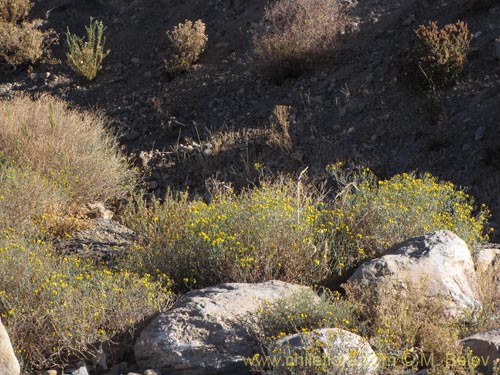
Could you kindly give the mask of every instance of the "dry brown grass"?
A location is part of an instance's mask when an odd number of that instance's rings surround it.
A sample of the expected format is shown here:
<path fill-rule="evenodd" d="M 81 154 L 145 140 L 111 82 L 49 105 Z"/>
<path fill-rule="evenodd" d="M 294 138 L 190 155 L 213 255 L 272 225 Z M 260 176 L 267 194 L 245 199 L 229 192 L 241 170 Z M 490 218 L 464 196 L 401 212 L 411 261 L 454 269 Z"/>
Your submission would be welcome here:
<path fill-rule="evenodd" d="M 273 146 L 277 146 L 287 152 L 292 152 L 294 148 L 294 143 L 290 135 L 290 130 L 292 111 L 292 107 L 284 105 L 275 105 L 270 121 L 271 127 L 271 131 L 269 137 L 269 144 Z"/>
<path fill-rule="evenodd" d="M 186 19 L 184 23 L 180 23 L 171 30 L 167 32 L 168 37 L 171 44 L 171 55 L 165 62 L 165 67 L 168 73 L 176 73 L 188 71 L 193 64 L 197 62 L 201 54 L 205 49 L 208 38 L 205 31 L 206 27 L 202 20 L 198 20 L 195 22 Z"/>
<path fill-rule="evenodd" d="M 32 64 L 38 61 L 42 56 L 44 52 L 44 48 L 45 34 L 39 30 L 32 23 L 24 22 L 19 25 L 3 21 L 0 21 L 0 59 L 7 64 L 16 67 L 23 64 Z"/>
<path fill-rule="evenodd" d="M 30 0 L 0 0 L 0 20 L 12 23 L 15 23 L 26 18 L 34 3 Z"/>
<path fill-rule="evenodd" d="M 254 36 L 254 43 L 255 51 L 258 57 L 260 66 L 277 78 L 296 75 L 329 57 L 336 51 L 340 33 L 345 30 L 347 23 L 347 18 L 344 10 L 337 1 L 325 0 L 278 0 L 266 8 L 264 18 Z"/>
<path fill-rule="evenodd" d="M 133 176 L 126 159 L 121 153 L 116 140 L 105 130 L 105 118 L 98 113 L 83 112 L 69 108 L 63 100 L 44 95 L 35 101 L 24 95 L 11 100 L 0 101 L 0 147 L 6 160 L 10 160 L 26 169 L 33 171 L 62 191 L 73 203 L 82 204 L 94 201 L 107 201 L 124 195 L 132 184 Z"/>

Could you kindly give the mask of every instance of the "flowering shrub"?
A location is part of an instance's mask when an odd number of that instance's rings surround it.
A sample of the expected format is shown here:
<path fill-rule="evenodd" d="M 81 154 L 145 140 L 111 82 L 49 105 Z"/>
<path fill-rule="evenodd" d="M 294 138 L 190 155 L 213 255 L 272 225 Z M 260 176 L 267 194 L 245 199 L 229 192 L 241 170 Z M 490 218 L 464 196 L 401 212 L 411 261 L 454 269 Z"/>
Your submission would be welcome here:
<path fill-rule="evenodd" d="M 147 275 L 140 277 L 128 271 L 109 270 L 103 267 L 99 267 L 77 258 L 63 257 L 54 253 L 51 246 L 39 240 L 31 240 L 12 230 L 1 232 L 0 239 L 0 313 L 7 326 L 17 354 L 25 371 L 63 365 L 69 360 L 92 358 L 95 354 L 96 348 L 93 344 L 97 342 L 108 342 L 119 334 L 132 333 L 136 324 L 148 316 L 166 307 L 172 300 L 171 295 L 166 287 L 167 283 L 160 284 Z M 129 334 L 129 342 L 120 345 L 131 345 L 132 336 Z"/>
<path fill-rule="evenodd" d="M 478 213 L 474 214 L 473 199 L 463 191 L 456 188 L 452 183 L 439 181 L 434 177 L 426 173 L 420 177 L 410 174 L 396 175 L 388 180 L 377 181 L 374 175 L 368 170 L 353 174 L 346 179 L 342 175 L 342 166 L 338 164 L 328 167 L 336 179 L 343 180 L 344 194 L 339 194 L 336 203 L 330 208 L 322 211 L 320 226 L 324 229 L 322 238 L 317 241 L 325 241 L 330 244 L 332 251 L 332 266 L 334 274 L 341 274 L 357 265 L 363 260 L 381 255 L 386 250 L 393 245 L 412 237 L 436 230 L 447 229 L 454 232 L 470 245 L 488 239 L 483 233 L 489 213 L 485 206 L 482 206 Z"/>
<path fill-rule="evenodd" d="M 331 56 L 337 46 L 339 33 L 345 29 L 347 23 L 344 9 L 338 0 L 278 0 L 266 8 L 263 20 L 254 36 L 254 48 L 262 68 L 271 72 L 271 74 L 279 78 L 299 74 L 327 56 Z"/>
<path fill-rule="evenodd" d="M 428 26 L 420 25 L 415 32 L 416 37 L 416 41 L 413 52 L 417 61 L 417 74 L 420 75 L 423 82 L 439 87 L 452 83 L 463 69 L 466 62 L 467 53 L 472 39 L 472 35 L 469 31 L 467 24 L 459 20 L 456 24 L 449 24 L 439 29 L 436 22 L 430 22 Z"/>
<path fill-rule="evenodd" d="M 328 254 L 312 242 L 315 235 L 315 221 L 319 214 L 314 196 L 298 183 L 285 179 L 274 183 L 263 183 L 260 188 L 245 191 L 239 195 L 228 192 L 215 196 L 210 204 L 197 200 L 191 203 L 182 198 L 177 202 L 169 195 L 162 205 L 155 201 L 149 209 L 143 202 L 129 208 L 122 218 L 125 224 L 148 239 L 145 248 L 131 249 L 132 264 L 144 264 L 146 272 L 152 272 L 162 264 L 161 270 L 179 283 L 199 287 L 225 282 L 258 282 L 274 279 L 307 283 L 318 282 L 328 274 Z"/>

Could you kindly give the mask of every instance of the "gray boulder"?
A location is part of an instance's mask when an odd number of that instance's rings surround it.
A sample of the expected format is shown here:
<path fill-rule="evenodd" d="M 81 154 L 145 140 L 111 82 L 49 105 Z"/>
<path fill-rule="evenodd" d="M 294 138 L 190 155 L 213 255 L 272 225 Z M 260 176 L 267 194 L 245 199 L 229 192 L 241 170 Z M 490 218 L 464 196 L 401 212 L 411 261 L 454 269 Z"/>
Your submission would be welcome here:
<path fill-rule="evenodd" d="M 10 339 L 6 330 L 3 324 L 0 319 L 0 375 L 20 375 L 20 367 L 17 359 L 14 352 Z"/>
<path fill-rule="evenodd" d="M 249 368 L 244 365 L 243 358 L 252 356 L 259 348 L 249 334 L 247 329 L 251 326 L 250 316 L 258 311 L 263 302 L 272 302 L 277 299 L 290 297 L 294 294 L 305 291 L 311 292 L 311 298 L 318 298 L 310 288 L 277 281 L 271 281 L 257 284 L 234 283 L 224 284 L 188 293 L 175 303 L 170 310 L 154 319 L 141 333 L 134 346 L 135 356 L 140 369 L 154 369 L 170 375 L 185 374 L 196 375 L 224 374 L 249 374 Z"/>
<path fill-rule="evenodd" d="M 463 339 L 461 341 L 464 346 L 470 348 L 472 355 L 469 355 L 469 362 L 478 367 L 478 369 L 482 371 L 486 374 L 493 374 L 494 372 L 495 361 L 500 359 L 500 329 L 496 329 L 491 331 L 482 333 L 478 333 Z"/>
<path fill-rule="evenodd" d="M 478 290 L 474 264 L 469 250 L 465 242 L 452 232 L 446 230 L 442 230 L 414 238 L 395 246 L 382 256 L 362 264 L 350 278 L 349 282 L 359 283 L 375 289 L 381 285 L 394 287 L 400 290 L 416 289 L 423 293 L 422 297 L 442 297 L 446 307 L 446 313 L 451 317 L 459 317 L 466 309 L 473 310 L 482 308 L 478 298 Z"/>
<path fill-rule="evenodd" d="M 281 338 L 274 343 L 271 348 L 273 355 L 273 363 L 280 363 L 280 366 L 275 366 L 274 370 L 279 374 L 281 368 L 285 374 L 292 367 L 313 369 L 322 367 L 327 375 L 371 375 L 377 373 L 378 365 L 378 358 L 366 340 L 356 334 L 337 328 L 325 328 L 306 333 L 295 334 Z"/>

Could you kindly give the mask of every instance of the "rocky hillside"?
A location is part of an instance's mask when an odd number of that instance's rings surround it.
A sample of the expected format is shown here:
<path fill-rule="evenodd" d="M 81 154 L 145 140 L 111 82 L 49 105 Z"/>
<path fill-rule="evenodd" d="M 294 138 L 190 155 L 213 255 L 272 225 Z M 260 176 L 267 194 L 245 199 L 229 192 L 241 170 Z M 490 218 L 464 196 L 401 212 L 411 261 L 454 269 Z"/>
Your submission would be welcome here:
<path fill-rule="evenodd" d="M 382 178 L 407 171 L 426 171 L 469 189 L 479 202 L 486 203 L 496 215 L 500 207 L 497 194 L 500 147 L 498 140 L 499 63 L 494 40 L 500 36 L 500 10 L 496 1 L 476 2 L 473 8 L 454 1 L 405 0 L 396 2 L 387 0 L 361 0 L 351 4 L 351 31 L 344 35 L 335 57 L 322 66 L 295 78 L 274 81 L 257 69 L 252 46 L 252 34 L 263 15 L 266 1 L 224 0 L 197 1 L 156 0 L 97 0 L 82 2 L 71 0 L 46 0 L 37 2 L 29 17 L 40 18 L 44 28 L 54 29 L 60 36 L 60 44 L 52 46 L 53 54 L 62 64 L 38 64 L 28 72 L 21 70 L 1 76 L 0 93 L 8 97 L 22 90 L 34 94 L 50 92 L 84 108 L 100 108 L 111 119 L 113 128 L 121 134 L 121 141 L 140 166 L 145 168 L 149 187 L 160 197 L 167 187 L 204 194 L 206 178 L 213 177 L 242 186 L 255 179 L 257 174 L 252 166 L 257 161 L 273 172 L 283 171 L 297 173 L 308 167 L 308 173 L 313 177 L 322 173 L 326 164 L 341 161 L 369 166 Z M 429 107 L 425 98 L 400 80 L 400 57 L 408 46 L 418 25 L 434 20 L 443 25 L 459 19 L 466 21 L 474 37 L 466 66 L 455 85 L 439 93 L 439 107 L 437 115 Z M 106 27 L 106 46 L 112 49 L 96 79 L 90 82 L 78 77 L 64 64 L 66 47 L 64 33 L 68 30 L 81 36 L 91 17 L 101 19 Z M 166 31 L 186 19 L 202 19 L 207 26 L 208 44 L 197 65 L 190 72 L 173 77 L 166 74 L 162 66 L 169 46 Z M 284 149 L 273 141 L 271 119 L 276 105 L 289 106 L 291 147 Z"/>

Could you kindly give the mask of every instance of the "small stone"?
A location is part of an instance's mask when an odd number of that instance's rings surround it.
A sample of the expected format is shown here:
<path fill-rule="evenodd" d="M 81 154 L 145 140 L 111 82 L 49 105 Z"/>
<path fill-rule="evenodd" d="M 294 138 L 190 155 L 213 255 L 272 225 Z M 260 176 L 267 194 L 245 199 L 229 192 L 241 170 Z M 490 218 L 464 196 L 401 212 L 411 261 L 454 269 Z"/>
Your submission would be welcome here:
<path fill-rule="evenodd" d="M 83 366 L 71 372 L 71 375 L 89 375 L 87 369 L 85 365 L 83 365 Z"/>
<path fill-rule="evenodd" d="M 476 31 L 478 32 L 474 33 L 474 38 L 476 39 L 478 38 L 483 34 L 482 31 Z"/>
<path fill-rule="evenodd" d="M 486 130 L 484 127 L 481 127 L 477 129 L 475 133 L 475 141 L 478 141 L 484 139 Z"/>
<path fill-rule="evenodd" d="M 55 370 L 45 370 L 47 371 L 43 371 L 38 374 L 40 375 L 57 375 L 57 371 Z"/>
<path fill-rule="evenodd" d="M 414 22 L 415 22 L 415 15 L 413 14 L 411 14 L 402 22 L 403 26 L 408 26 Z"/>
<path fill-rule="evenodd" d="M 131 62 L 134 64 L 140 64 L 141 62 L 142 61 L 138 58 L 134 57 L 135 58 L 131 58 Z"/>
<path fill-rule="evenodd" d="M 147 370 L 145 370 L 143 374 L 144 375 L 159 375 L 158 372 L 154 371 L 156 370 L 149 369 Z"/>
<path fill-rule="evenodd" d="M 127 362 L 122 362 L 112 366 L 110 370 L 110 375 L 122 375 L 126 373 L 128 369 L 128 365 Z"/>
<path fill-rule="evenodd" d="M 212 156 L 214 152 L 212 148 L 207 148 L 202 151 L 202 154 L 206 157 Z"/>
<path fill-rule="evenodd" d="M 158 182 L 154 180 L 150 181 L 149 182 L 148 180 L 147 185 L 150 190 L 154 190 L 158 188 Z"/>
<path fill-rule="evenodd" d="M 495 40 L 495 50 L 496 58 L 499 59 L 500 59 L 500 37 Z"/>
<path fill-rule="evenodd" d="M 471 149 L 471 145 L 468 143 L 467 143 L 463 145 L 462 150 L 463 151 L 469 151 Z"/>
<path fill-rule="evenodd" d="M 147 78 L 151 78 L 152 76 L 152 75 L 151 71 L 146 71 L 144 74 L 145 77 Z"/>

